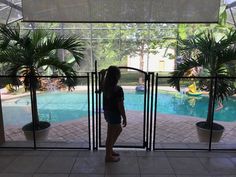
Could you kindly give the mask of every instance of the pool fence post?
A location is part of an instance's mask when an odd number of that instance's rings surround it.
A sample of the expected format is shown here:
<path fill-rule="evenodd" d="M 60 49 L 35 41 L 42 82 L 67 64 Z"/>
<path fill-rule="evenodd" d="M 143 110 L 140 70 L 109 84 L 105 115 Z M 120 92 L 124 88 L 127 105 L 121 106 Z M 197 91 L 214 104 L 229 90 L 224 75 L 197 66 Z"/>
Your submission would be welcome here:
<path fill-rule="evenodd" d="M 89 150 L 91 150 L 91 124 L 90 109 L 90 73 L 87 73 L 87 92 L 88 106 L 87 104 L 88 108 L 88 130 L 89 144 Z"/>
<path fill-rule="evenodd" d="M 157 126 L 156 128 L 157 122 L 157 103 L 158 99 L 157 101 L 158 97 L 158 83 L 159 79 L 158 81 L 159 76 L 157 72 L 156 76 L 155 85 L 155 90 L 154 95 L 155 93 L 154 98 L 154 116 L 153 125 L 154 123 L 153 132 L 153 150 L 156 150 L 156 144 L 155 146 L 156 140 L 156 130 Z"/>
<path fill-rule="evenodd" d="M 146 122 L 145 126 L 146 132 L 146 142 L 145 140 L 146 151 L 149 151 L 149 147 L 148 149 L 149 143 L 149 122 L 150 116 L 149 118 L 150 114 L 150 84 L 151 74 L 149 73 L 147 73 L 147 91 L 146 95 L 147 93 L 146 99 L 147 97 L 146 107 L 147 105 L 146 112 Z"/>
<path fill-rule="evenodd" d="M 95 107 L 94 92 L 95 92 L 94 89 L 95 85 L 94 87 L 94 77 L 95 73 L 93 71 L 91 74 L 91 81 L 92 87 L 91 85 L 92 91 L 91 89 L 92 94 L 91 98 L 92 97 L 91 103 L 92 103 L 91 107 L 92 105 L 92 138 L 93 144 L 92 142 L 93 146 L 93 150 L 96 150 L 97 146 L 96 148 L 95 136 L 96 138 L 95 133 L 95 114 L 94 116 L 95 112 Z"/>
<path fill-rule="evenodd" d="M 98 77 L 97 64 L 97 60 L 95 60 L 95 120 L 96 124 L 95 122 L 96 132 L 95 130 L 96 136 L 96 143 L 95 141 L 96 145 L 96 150 L 98 150 L 99 142 L 99 127 L 100 129 L 98 122 Z"/>
<path fill-rule="evenodd" d="M 102 125 L 101 120 L 101 84 L 100 86 L 101 80 L 101 72 L 98 72 L 98 84 L 97 82 L 98 86 L 98 93 L 97 91 L 98 97 L 98 122 L 99 120 L 98 124 L 99 122 L 98 128 L 99 126 L 99 147 L 103 146 L 102 145 L 101 142 L 102 144 L 101 139 L 102 139 L 101 128 Z"/>
<path fill-rule="evenodd" d="M 154 72 L 151 72 L 151 95 L 149 96 L 151 96 L 150 100 L 151 98 L 151 102 L 150 105 L 151 103 L 150 110 L 150 119 L 149 121 L 150 127 L 149 134 L 150 132 L 149 141 L 149 145 L 148 150 L 151 151 L 152 149 L 152 143 L 153 127 L 153 105 L 154 89 Z"/>
<path fill-rule="evenodd" d="M 0 94 L 0 145 L 4 143 L 5 141 L 5 134 L 4 129 L 3 118 L 2 109 L 2 105 L 1 92 Z"/>

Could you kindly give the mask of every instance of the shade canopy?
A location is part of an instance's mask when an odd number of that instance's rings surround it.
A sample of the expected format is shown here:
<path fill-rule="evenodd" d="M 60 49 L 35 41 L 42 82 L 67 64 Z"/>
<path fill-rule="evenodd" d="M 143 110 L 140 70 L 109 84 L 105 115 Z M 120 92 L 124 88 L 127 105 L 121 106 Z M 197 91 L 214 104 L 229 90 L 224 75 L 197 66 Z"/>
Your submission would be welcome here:
<path fill-rule="evenodd" d="M 217 22 L 219 13 L 220 4 L 220 0 L 213 0 L 209 1 L 203 0 L 22 0 L 23 14 L 23 21 L 42 22 L 115 22 L 141 22 L 150 23 L 154 22 L 175 23 L 198 23 L 196 22 L 204 23 Z"/>
<path fill-rule="evenodd" d="M 16 21 L 20 19 L 22 19 L 22 15 L 21 0 L 0 0 L 0 24 L 8 24 Z"/>

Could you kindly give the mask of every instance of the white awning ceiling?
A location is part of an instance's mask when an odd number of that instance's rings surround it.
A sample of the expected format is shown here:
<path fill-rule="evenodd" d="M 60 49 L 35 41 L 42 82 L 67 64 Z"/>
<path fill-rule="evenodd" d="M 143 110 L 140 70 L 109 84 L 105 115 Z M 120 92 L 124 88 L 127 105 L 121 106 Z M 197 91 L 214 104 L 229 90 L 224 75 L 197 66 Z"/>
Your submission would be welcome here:
<path fill-rule="evenodd" d="M 198 23 L 196 22 L 204 23 L 217 22 L 220 5 L 220 0 L 146 0 L 22 0 L 23 14 L 23 21 L 42 22 L 146 22 L 144 23 L 153 22 L 176 23 Z"/>

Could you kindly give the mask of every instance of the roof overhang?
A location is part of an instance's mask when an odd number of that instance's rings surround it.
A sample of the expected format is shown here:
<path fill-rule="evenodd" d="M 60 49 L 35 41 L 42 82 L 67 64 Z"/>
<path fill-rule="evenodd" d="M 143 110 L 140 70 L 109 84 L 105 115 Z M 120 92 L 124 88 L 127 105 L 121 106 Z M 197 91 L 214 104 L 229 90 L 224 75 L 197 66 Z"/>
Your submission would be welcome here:
<path fill-rule="evenodd" d="M 23 20 L 31 22 L 71 22 L 98 23 L 109 22 L 116 23 L 120 22 L 135 23 L 197 23 L 214 23 L 218 22 L 218 18 L 220 5 L 220 0 L 211 0 L 210 2 L 205 0 L 37 0 L 22 0 L 23 14 Z"/>

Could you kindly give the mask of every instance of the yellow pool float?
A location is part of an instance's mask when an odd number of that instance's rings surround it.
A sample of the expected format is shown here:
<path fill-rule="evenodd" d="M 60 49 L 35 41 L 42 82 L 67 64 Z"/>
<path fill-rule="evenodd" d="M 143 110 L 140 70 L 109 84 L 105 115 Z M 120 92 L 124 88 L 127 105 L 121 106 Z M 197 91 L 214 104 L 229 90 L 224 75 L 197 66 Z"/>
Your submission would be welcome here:
<path fill-rule="evenodd" d="M 195 82 L 189 86 L 188 85 L 188 89 L 187 94 L 191 96 L 198 96 L 202 95 L 202 92 L 199 92 L 197 91 Z"/>

